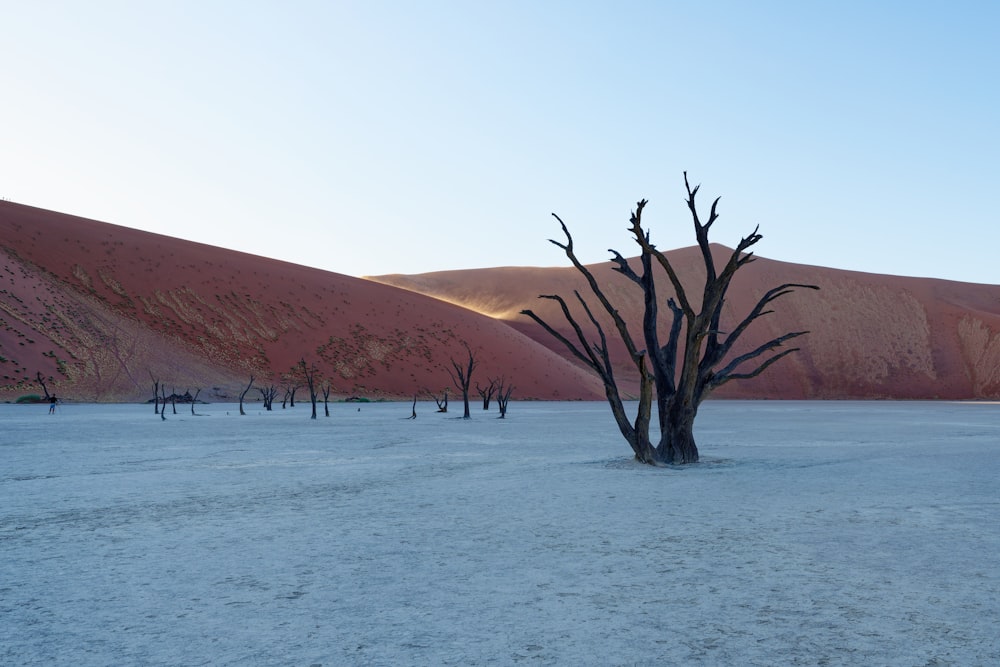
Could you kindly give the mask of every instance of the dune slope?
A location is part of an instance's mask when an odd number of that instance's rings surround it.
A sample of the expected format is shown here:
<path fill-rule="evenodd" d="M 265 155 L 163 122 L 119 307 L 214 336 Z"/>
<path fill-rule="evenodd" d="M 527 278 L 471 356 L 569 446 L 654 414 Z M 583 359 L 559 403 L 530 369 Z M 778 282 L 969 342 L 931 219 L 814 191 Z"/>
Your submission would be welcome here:
<path fill-rule="evenodd" d="M 8 399 L 41 389 L 32 379 L 40 371 L 54 390 L 81 400 L 133 400 L 152 396 L 151 376 L 182 392 L 200 386 L 216 398 L 232 398 L 253 374 L 257 384 L 302 384 L 290 375 L 300 358 L 315 363 L 337 396 L 404 397 L 426 392 L 439 393 L 452 382 L 447 371 L 452 358 L 461 359 L 468 343 L 480 359 L 474 381 L 504 375 L 516 385 L 518 398 L 575 399 L 600 397 L 599 387 L 593 377 L 504 323 L 460 307 L 383 284 L 7 202 L 0 202 L 0 315 L 1 397 Z"/>

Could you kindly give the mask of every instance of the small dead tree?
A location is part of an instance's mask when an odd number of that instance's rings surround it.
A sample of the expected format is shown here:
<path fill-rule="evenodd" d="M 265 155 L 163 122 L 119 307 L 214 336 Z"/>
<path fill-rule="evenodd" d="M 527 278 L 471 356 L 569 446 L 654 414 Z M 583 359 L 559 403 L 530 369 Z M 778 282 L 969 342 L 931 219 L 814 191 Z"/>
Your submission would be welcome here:
<path fill-rule="evenodd" d="M 467 359 L 461 362 L 454 359 L 450 360 L 451 366 L 448 370 L 450 376 L 456 389 L 462 393 L 464 408 L 463 418 L 468 420 L 471 416 L 470 413 L 469 392 L 472 374 L 478 363 L 473 352 L 467 343 L 462 343 L 467 353 Z"/>
<path fill-rule="evenodd" d="M 245 395 L 249 392 L 253 385 L 254 380 L 254 376 L 251 375 L 249 382 L 247 386 L 241 393 L 239 399 L 239 411 L 241 416 L 245 416 L 246 414 L 243 406 Z"/>
<path fill-rule="evenodd" d="M 300 362 L 301 372 L 305 379 L 310 396 L 312 406 L 311 419 L 317 419 L 317 406 L 316 377 L 317 370 L 315 365 L 308 365 L 303 357 Z"/>
<path fill-rule="evenodd" d="M 488 378 L 489 384 L 485 387 L 480 387 L 479 383 L 477 382 L 475 387 L 483 402 L 483 411 L 489 411 L 490 403 L 497 389 L 497 379 L 493 378 Z"/>
<path fill-rule="evenodd" d="M 176 397 L 177 399 L 176 389 L 172 386 L 172 393 L 170 397 L 172 408 L 173 414 L 175 415 L 177 414 L 176 405 Z"/>
<path fill-rule="evenodd" d="M 415 420 L 417 418 L 416 407 L 417 399 L 417 395 L 415 394 L 413 398 L 412 408 L 412 412 L 410 417 L 406 418 Z"/>
<path fill-rule="evenodd" d="M 159 414 L 159 399 L 160 387 L 158 378 L 154 376 L 150 370 L 149 373 L 150 377 L 153 383 L 154 393 L 154 414 Z"/>
<path fill-rule="evenodd" d="M 283 386 L 285 391 L 282 402 L 282 410 L 288 407 L 295 408 L 295 395 L 301 384 L 304 379 L 302 365 L 301 363 L 295 363 L 288 371 L 281 373 L 279 379 Z"/>
<path fill-rule="evenodd" d="M 503 419 L 505 418 L 510 398 L 515 386 L 506 382 L 505 377 L 500 377 L 497 383 L 497 401 L 500 413 L 498 418 Z"/>
<path fill-rule="evenodd" d="M 164 421 L 166 420 L 166 414 L 167 398 L 165 392 L 165 384 L 160 385 L 161 396 L 162 406 L 160 412 L 161 420 Z"/>
<path fill-rule="evenodd" d="M 698 408 L 711 391 L 731 381 L 753 378 L 798 348 L 778 350 L 784 343 L 809 332 L 801 331 L 782 334 L 750 350 L 734 355 L 735 346 L 752 322 L 774 311 L 767 309 L 772 302 L 798 288 L 819 289 L 813 285 L 786 283 L 768 290 L 744 318 L 723 330 L 722 312 L 726 294 L 737 271 L 756 259 L 749 250 L 762 238 L 757 229 L 740 240 L 720 272 L 716 267 L 707 235 L 717 218 L 718 197 L 713 201 L 708 219 L 703 223 L 694 200 L 700 186 L 691 187 L 684 173 L 688 207 L 706 273 L 699 300 L 691 299 L 669 259 L 652 244 L 640 217 L 648 201 L 640 200 L 631 217 L 629 230 L 640 249 L 640 268 L 638 273 L 619 252 L 612 250 L 614 269 L 638 287 L 643 296 L 642 349 L 635 341 L 625 321 L 592 274 L 575 256 L 572 238 L 564 222 L 555 213 L 567 241 L 549 240 L 563 251 L 588 284 L 593 295 L 610 318 L 639 374 L 640 391 L 635 421 L 629 421 L 614 373 L 605 332 L 580 292 L 573 293 L 600 342 L 591 342 L 565 300 L 556 294 L 539 297 L 556 301 L 576 340 L 569 339 L 530 310 L 521 311 L 562 343 L 574 356 L 597 373 L 604 385 L 606 397 L 618 426 L 639 461 L 646 463 L 692 463 L 700 459 L 692 430 Z M 666 275 L 675 296 L 665 301 L 670 314 L 667 342 L 660 341 L 659 297 L 653 269 L 659 267 Z M 654 386 L 661 437 L 655 448 L 650 439 L 651 405 Z"/>
<path fill-rule="evenodd" d="M 449 390 L 446 386 L 443 393 L 443 398 L 439 400 L 434 394 L 430 394 L 433 399 L 437 405 L 438 408 L 437 413 L 448 413 L 448 394 Z"/>
<path fill-rule="evenodd" d="M 198 396 L 201 390 L 200 388 L 196 388 L 196 391 L 191 401 L 191 414 L 196 417 L 195 409 L 195 405 L 198 400 Z"/>
<path fill-rule="evenodd" d="M 329 398 L 332 388 L 332 387 L 329 381 L 324 381 L 322 388 L 323 401 L 324 405 L 325 416 L 330 418 L 329 403 Z"/>
<path fill-rule="evenodd" d="M 43 390 L 44 396 L 45 401 L 50 401 L 51 397 L 47 389 L 44 378 L 40 371 L 36 371 L 36 380 Z"/>
<path fill-rule="evenodd" d="M 266 386 L 257 388 L 261 394 L 264 407 L 266 411 L 272 411 L 273 407 L 273 402 L 276 397 L 278 391 L 275 385 L 271 384 Z"/>

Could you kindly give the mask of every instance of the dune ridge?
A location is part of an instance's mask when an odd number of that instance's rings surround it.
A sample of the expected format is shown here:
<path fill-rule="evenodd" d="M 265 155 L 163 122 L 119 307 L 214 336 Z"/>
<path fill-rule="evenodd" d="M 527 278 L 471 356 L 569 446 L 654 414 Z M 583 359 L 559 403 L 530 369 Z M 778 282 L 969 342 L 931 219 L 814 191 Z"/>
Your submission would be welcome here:
<path fill-rule="evenodd" d="M 758 320 L 746 334 L 740 350 L 747 350 L 785 332 L 803 330 L 811 332 L 793 342 L 801 350 L 752 380 L 727 384 L 713 395 L 731 398 L 804 399 L 990 399 L 1000 396 L 1000 286 L 865 273 L 783 262 L 760 257 L 736 274 L 723 313 L 723 331 L 736 325 L 768 288 L 785 283 L 815 284 L 820 291 L 800 290 L 775 301 L 772 314 Z M 538 299 L 538 294 L 589 295 L 589 287 L 573 268 L 498 268 L 429 273 L 416 276 L 388 275 L 370 279 L 492 313 L 559 354 L 567 354 L 554 339 L 518 313 L 528 307 L 570 336 L 555 303 Z M 589 267 L 637 335 L 641 331 L 642 293 L 605 262 Z M 698 247 L 689 247 L 667 252 L 691 295 L 705 276 Z M 619 374 L 634 383 L 634 374 L 627 364 L 623 346 L 615 339 Z M 712 245 L 718 265 L 732 252 L 724 246 Z M 608 316 L 598 313 L 608 331 L 614 330 Z M 659 296 L 670 296 L 664 278 Z"/>
<path fill-rule="evenodd" d="M 339 397 L 399 398 L 436 393 L 451 385 L 449 359 L 462 357 L 467 343 L 481 360 L 473 380 L 504 376 L 516 385 L 515 399 L 602 399 L 601 384 L 545 332 L 519 312 L 529 307 L 566 331 L 554 303 L 537 300 L 539 294 L 586 292 L 586 286 L 573 268 L 506 267 L 358 278 L 3 201 L 0 211 L 0 400 L 41 391 L 33 377 L 40 371 L 52 391 L 81 400 L 120 401 L 149 399 L 154 376 L 178 392 L 201 387 L 209 400 L 232 400 L 253 374 L 257 386 L 297 384 L 290 376 L 300 358 L 316 365 Z M 733 398 L 806 399 L 1000 399 L 1000 286 L 860 273 L 760 258 L 738 274 L 724 309 L 723 326 L 733 326 L 768 288 L 784 282 L 817 284 L 821 291 L 801 291 L 783 298 L 747 333 L 743 350 L 789 330 L 811 331 L 795 343 L 802 349 L 754 380 L 727 384 L 716 395 Z M 620 311 L 638 329 L 642 306 L 639 292 L 605 262 L 591 267 Z M 694 285 L 704 276 L 698 249 L 684 248 L 668 252 L 686 285 Z M 611 340 L 624 390 L 635 391 L 634 378 L 618 341 Z M 730 253 L 724 246 L 712 246 L 719 259 Z M 331 254 L 350 250 L 331 246 Z"/>

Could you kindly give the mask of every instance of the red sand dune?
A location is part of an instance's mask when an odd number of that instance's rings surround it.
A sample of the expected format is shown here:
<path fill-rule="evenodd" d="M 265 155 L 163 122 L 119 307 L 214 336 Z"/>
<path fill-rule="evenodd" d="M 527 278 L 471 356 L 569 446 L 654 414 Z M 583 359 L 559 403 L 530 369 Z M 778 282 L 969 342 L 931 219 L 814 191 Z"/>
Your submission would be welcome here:
<path fill-rule="evenodd" d="M 551 302 L 537 300 L 538 293 L 571 294 L 586 287 L 572 268 L 496 268 L 360 279 L 7 202 L 0 204 L 0 399 L 41 391 L 33 377 L 40 370 L 57 393 L 81 400 L 143 400 L 151 396 L 151 374 L 179 392 L 200 387 L 209 400 L 234 397 L 253 373 L 258 382 L 279 384 L 300 358 L 316 364 L 339 396 L 404 397 L 449 386 L 448 360 L 464 356 L 463 342 L 472 346 L 481 362 L 474 379 L 504 375 L 516 384 L 515 398 L 601 399 L 600 383 L 580 367 L 546 333 L 518 312 L 531 307 L 555 324 L 562 324 Z M 754 380 L 722 387 L 719 396 L 774 398 L 997 398 L 1000 394 L 1000 287 L 849 272 L 759 259 L 738 274 L 728 299 L 724 325 L 738 321 L 766 289 L 783 282 L 817 283 L 822 290 L 798 292 L 774 303 L 774 311 L 747 334 L 747 346 L 788 331 L 806 329 L 813 333 L 795 342 L 803 349 Z M 641 303 L 637 290 L 606 263 L 592 266 L 623 314 L 638 324 Z M 689 247 L 668 254 L 690 284 L 702 273 L 698 251 Z"/>
<path fill-rule="evenodd" d="M 784 359 L 756 379 L 728 384 L 718 390 L 718 397 L 767 398 L 823 398 L 972 399 L 1000 397 L 1000 286 L 871 274 L 794 264 L 759 258 L 738 273 L 728 295 L 722 330 L 740 321 L 766 290 L 784 283 L 815 284 L 821 291 L 799 290 L 772 303 L 775 312 L 760 319 L 746 334 L 743 349 L 750 349 L 787 331 L 811 331 L 793 342 L 801 351 Z M 519 312 L 528 307 L 570 336 L 555 302 L 537 299 L 538 294 L 559 294 L 570 299 L 575 289 L 589 297 L 589 289 L 574 268 L 517 268 L 516 267 L 430 273 L 412 276 L 379 276 L 371 279 L 440 298 L 497 317 L 557 352 L 565 353 L 557 342 Z M 616 306 L 639 334 L 642 308 L 641 292 L 612 268 L 610 261 L 590 267 Z M 667 253 L 688 287 L 705 278 L 699 250 L 695 246 Z M 713 246 L 718 267 L 732 252 L 728 248 Z M 608 332 L 614 331 L 606 315 L 603 322 Z M 660 296 L 668 296 L 665 275 Z M 626 358 L 620 345 L 618 359 Z"/>
<path fill-rule="evenodd" d="M 37 370 L 52 378 L 49 389 L 81 400 L 132 400 L 152 397 L 151 373 L 172 389 L 206 388 L 208 398 L 234 397 L 252 373 L 260 383 L 283 384 L 281 376 L 304 357 L 332 382 L 336 396 L 405 397 L 429 391 L 438 393 L 452 383 L 446 369 L 451 358 L 463 359 L 465 342 L 476 352 L 480 363 L 473 380 L 504 375 L 516 385 L 515 398 L 593 399 L 601 395 L 595 378 L 500 321 L 428 297 L 365 280 L 20 205 L 0 201 L 0 251 L 4 270 L 0 277 L 0 375 L 0 396 L 7 399 L 40 389 L 31 382 Z"/>

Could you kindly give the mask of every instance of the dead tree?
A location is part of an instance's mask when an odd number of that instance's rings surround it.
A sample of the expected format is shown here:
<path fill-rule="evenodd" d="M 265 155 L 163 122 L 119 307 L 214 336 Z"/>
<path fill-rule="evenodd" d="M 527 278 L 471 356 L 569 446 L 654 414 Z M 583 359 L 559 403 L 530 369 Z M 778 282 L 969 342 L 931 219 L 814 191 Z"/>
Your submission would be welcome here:
<path fill-rule="evenodd" d="M 159 414 L 159 397 L 160 387 L 158 378 L 154 377 L 151 371 L 149 371 L 150 378 L 153 382 L 154 394 L 154 414 Z"/>
<path fill-rule="evenodd" d="M 312 403 L 311 419 L 317 419 L 317 410 L 316 406 L 317 402 L 316 381 L 316 374 L 317 370 L 314 365 L 307 365 L 304 357 L 300 362 L 301 371 L 305 379 L 310 395 L 311 405 Z"/>
<path fill-rule="evenodd" d="M 512 384 L 506 383 L 505 378 L 501 376 L 497 382 L 497 401 L 500 414 L 498 418 L 503 419 L 505 418 L 510 397 L 514 389 Z"/>
<path fill-rule="evenodd" d="M 175 415 L 177 414 L 176 407 L 176 397 L 177 399 L 176 389 L 172 386 L 172 393 L 170 397 L 172 408 L 173 414 Z"/>
<path fill-rule="evenodd" d="M 244 409 L 243 404 L 245 396 L 250 390 L 252 388 L 254 380 L 254 376 L 251 375 L 249 382 L 246 388 L 241 392 L 239 400 L 239 409 L 241 417 L 246 415 Z"/>
<path fill-rule="evenodd" d="M 272 384 L 264 387 L 258 387 L 258 391 L 261 393 L 265 411 L 272 411 L 273 407 L 273 402 L 276 397 L 278 391 L 275 385 Z"/>
<path fill-rule="evenodd" d="M 475 387 L 483 402 L 483 411 L 489 411 L 490 403 L 497 389 L 497 379 L 488 377 L 489 383 L 486 387 L 480 387 L 479 383 L 477 382 Z"/>
<path fill-rule="evenodd" d="M 285 392 L 282 403 L 282 409 L 286 409 L 286 406 L 293 408 L 295 407 L 295 393 L 300 388 L 299 385 L 290 384 L 285 386 Z"/>
<path fill-rule="evenodd" d="M 737 271 L 756 259 L 748 250 L 762 238 L 757 229 L 738 243 L 720 272 L 716 267 L 707 235 L 717 216 L 718 197 L 713 203 L 707 221 L 702 222 L 694 200 L 700 186 L 691 188 L 685 171 L 687 203 L 706 274 L 699 301 L 691 299 L 669 259 L 652 244 L 640 218 L 647 201 L 641 200 L 632 214 L 629 229 L 640 249 L 638 274 L 624 257 L 612 249 L 614 268 L 639 288 L 643 296 L 642 349 L 636 343 L 625 321 L 592 274 L 575 256 L 572 238 L 564 222 L 555 213 L 567 241 L 549 240 L 560 248 L 586 280 L 594 296 L 611 319 L 638 373 L 641 386 L 635 420 L 630 421 L 624 407 L 608 350 L 606 334 L 585 299 L 576 291 L 575 296 L 600 342 L 591 342 L 565 300 L 556 294 L 540 296 L 557 302 L 576 340 L 569 339 L 530 310 L 522 311 L 568 348 L 569 352 L 599 375 L 618 427 L 639 461 L 651 464 L 661 463 L 684 464 L 698 461 L 699 454 L 692 432 L 700 403 L 715 389 L 731 381 L 756 377 L 776 362 L 799 348 L 780 349 L 784 343 L 809 332 L 801 331 L 787 333 L 734 356 L 734 347 L 754 320 L 773 312 L 767 308 L 772 302 L 798 288 L 819 289 L 813 285 L 786 283 L 768 290 L 741 321 L 723 331 L 721 319 L 726 294 Z M 666 275 L 674 295 L 665 302 L 670 315 L 667 341 L 660 341 L 659 297 L 654 272 L 658 266 Z M 654 386 L 661 437 L 654 448 L 650 438 L 650 416 Z"/>
<path fill-rule="evenodd" d="M 467 353 L 467 360 L 460 362 L 450 358 L 451 368 L 447 369 L 456 389 L 462 393 L 464 408 L 463 418 L 468 420 L 471 416 L 470 413 L 469 392 L 472 374 L 478 363 L 474 354 L 468 344 L 462 343 Z"/>
<path fill-rule="evenodd" d="M 162 405 L 160 411 L 161 420 L 166 421 L 166 414 L 167 398 L 165 392 L 165 384 L 160 385 L 161 397 Z"/>
<path fill-rule="evenodd" d="M 288 407 L 295 408 L 295 395 L 297 391 L 301 386 L 301 382 L 305 379 L 302 375 L 302 363 L 296 363 L 286 371 L 281 373 L 278 379 L 285 391 L 282 402 L 282 410 Z"/>
<path fill-rule="evenodd" d="M 324 406 L 325 416 L 330 418 L 329 404 L 329 398 L 332 388 L 331 384 L 327 381 L 325 381 L 322 386 L 322 390 Z"/>
<path fill-rule="evenodd" d="M 438 408 L 437 413 L 447 413 L 448 409 L 448 393 L 449 389 L 446 387 L 443 393 L 443 397 L 440 401 L 434 394 L 430 394 L 433 399 L 437 405 Z"/>
<path fill-rule="evenodd" d="M 46 386 L 45 381 L 40 371 L 36 371 L 36 380 L 40 385 L 43 390 L 44 394 L 44 401 L 50 401 L 51 397 L 48 391 Z"/>
<path fill-rule="evenodd" d="M 195 408 L 195 403 L 196 405 L 201 389 L 196 387 L 196 392 L 192 398 L 191 403 L 191 414 L 196 417 Z"/>
<path fill-rule="evenodd" d="M 415 394 L 413 398 L 412 408 L 412 412 L 410 417 L 406 418 L 415 420 L 417 418 L 416 407 L 417 399 L 417 395 Z"/>

